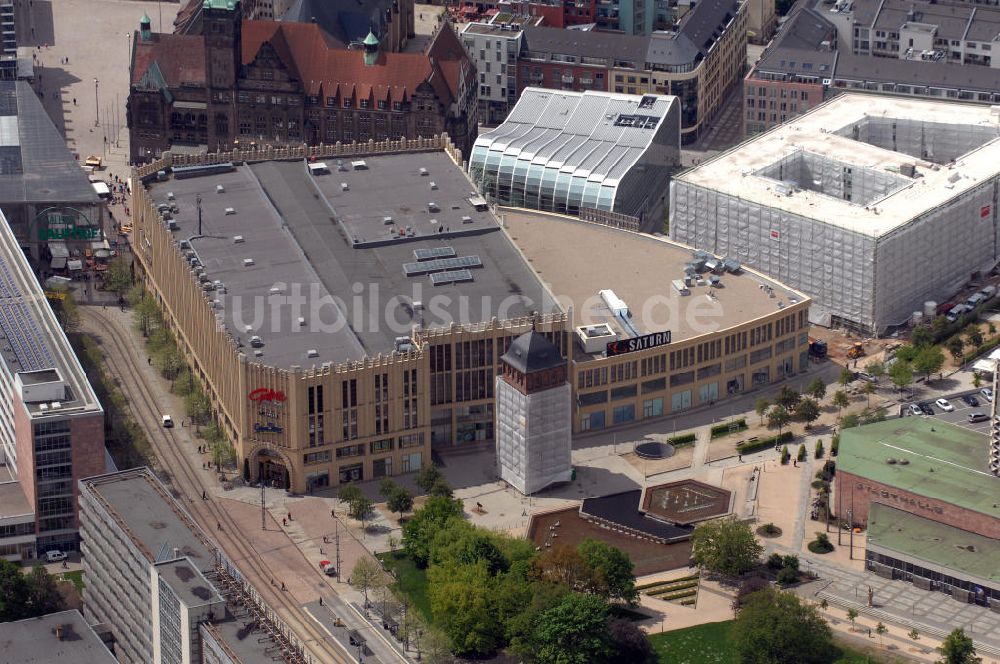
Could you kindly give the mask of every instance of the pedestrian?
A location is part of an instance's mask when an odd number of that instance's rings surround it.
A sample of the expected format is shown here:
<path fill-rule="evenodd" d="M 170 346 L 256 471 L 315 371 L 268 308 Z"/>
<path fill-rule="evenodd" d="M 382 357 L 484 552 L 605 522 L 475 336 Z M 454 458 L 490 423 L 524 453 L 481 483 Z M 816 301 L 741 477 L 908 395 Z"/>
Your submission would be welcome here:
<path fill-rule="evenodd" d="M 284 526 L 282 527 L 287 526 L 287 520 L 286 518 L 282 518 L 282 524 Z"/>
<path fill-rule="evenodd" d="M 335 518 L 335 510 L 333 509 L 331 509 L 331 518 Z"/>
<path fill-rule="evenodd" d="M 148 365 L 151 365 L 151 357 L 147 357 L 147 361 Z"/>
<path fill-rule="evenodd" d="M 286 591 L 286 586 L 284 582 L 282 582 L 281 585 L 281 589 L 282 591 Z"/>
<path fill-rule="evenodd" d="M 203 489 L 203 500 L 207 500 L 207 491 Z"/>
<path fill-rule="evenodd" d="M 222 531 L 223 529 L 220 522 L 217 522 L 217 529 L 218 531 Z"/>
<path fill-rule="evenodd" d="M 76 98 L 73 98 L 73 105 L 75 106 L 77 105 L 77 101 Z"/>
<path fill-rule="evenodd" d="M 291 513 L 289 512 L 287 515 L 288 520 L 291 521 L 293 520 Z"/>
<path fill-rule="evenodd" d="M 797 459 L 794 459 L 793 462 L 793 466 L 796 467 L 797 467 Z"/>
<path fill-rule="evenodd" d="M 319 605 L 322 606 L 323 606 L 323 598 L 321 595 L 319 598 Z"/>

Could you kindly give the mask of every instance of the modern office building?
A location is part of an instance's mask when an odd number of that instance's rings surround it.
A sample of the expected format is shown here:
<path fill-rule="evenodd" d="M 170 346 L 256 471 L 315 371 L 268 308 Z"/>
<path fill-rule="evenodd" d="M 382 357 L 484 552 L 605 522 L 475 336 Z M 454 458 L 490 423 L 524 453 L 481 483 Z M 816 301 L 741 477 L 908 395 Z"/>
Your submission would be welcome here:
<path fill-rule="evenodd" d="M 997 185 L 1000 179 L 1000 127 L 996 113 L 989 107 L 883 96 L 842 95 L 781 126 L 714 157 L 672 179 L 670 235 L 675 240 L 734 258 L 807 292 L 814 299 L 813 318 L 818 323 L 877 333 L 908 323 L 926 300 L 944 302 L 974 275 L 988 272 L 998 263 Z"/>
<path fill-rule="evenodd" d="M 74 609 L 22 620 L 0 623 L 0 641 L 3 645 L 2 661 L 14 663 L 49 664 L 64 664 L 69 661 L 75 664 L 118 664 L 118 660 L 91 625 L 86 622 L 80 612 Z"/>
<path fill-rule="evenodd" d="M 134 208 L 138 271 L 165 311 L 213 402 L 219 424 L 234 443 L 241 472 L 252 481 L 262 477 L 296 491 L 411 472 L 430 462 L 432 448 L 495 440 L 495 379 L 513 340 L 534 327 L 570 361 L 574 433 L 667 416 L 777 382 L 806 368 L 808 297 L 730 262 L 728 267 L 661 239 L 569 217 L 505 208 L 495 217 L 458 164 L 459 155 L 447 142 L 422 140 L 320 149 L 242 151 L 224 156 L 175 156 L 137 169 Z M 612 288 L 635 315 L 628 320 L 611 314 L 597 293 Z M 197 198 L 202 200 L 203 236 L 196 239 Z M 161 219 L 159 205 L 177 206 L 170 221 Z"/>
<path fill-rule="evenodd" d="M 232 664 L 266 662 L 280 653 L 261 624 L 234 617 L 234 611 L 246 616 L 225 598 L 219 576 L 229 564 L 213 543 L 148 468 L 141 468 L 80 480 L 81 530 L 84 572 L 87 583 L 83 615 L 91 622 L 108 625 L 115 640 L 116 655 L 122 664 Z M 249 651 L 254 656 L 242 659 L 232 656 L 235 647 L 237 652 Z"/>
<path fill-rule="evenodd" d="M 959 601 L 995 607 L 1000 601 L 1000 576 L 997 565 L 1000 548 L 1000 514 L 996 506 L 999 480 L 988 469 L 989 440 L 983 434 L 938 420 L 909 417 L 844 430 L 841 435 L 833 506 L 839 518 L 854 524 L 867 526 L 866 568 L 888 578 L 904 579 L 923 589 L 942 591 Z"/>
<path fill-rule="evenodd" d="M 489 23 L 476 22 L 465 24 L 461 31 L 461 37 L 466 50 L 478 73 L 478 114 L 479 122 L 488 126 L 494 126 L 502 122 L 516 101 L 519 92 L 517 81 L 518 65 L 524 25 L 536 25 L 540 21 L 539 17 L 496 14 Z"/>
<path fill-rule="evenodd" d="M 873 42 L 868 38 L 869 27 L 847 25 L 850 12 L 822 10 L 809 3 L 800 3 L 790 14 L 777 35 L 744 79 L 744 131 L 747 136 L 755 135 L 806 112 L 823 101 L 844 92 L 874 93 L 933 99 L 957 100 L 985 104 L 1000 104 L 1000 67 L 994 65 L 989 53 L 994 42 L 982 40 L 984 34 L 997 34 L 996 19 L 1000 10 L 980 5 L 909 3 L 887 2 L 874 9 L 869 2 L 867 12 L 895 22 L 905 19 L 910 10 L 930 13 L 924 19 L 930 20 L 935 12 L 960 13 L 942 24 L 954 33 L 960 22 L 962 36 L 942 37 L 937 25 L 907 23 L 893 30 L 876 29 L 874 34 L 883 34 Z M 899 29 L 905 34 L 911 28 L 917 32 L 901 39 Z"/>
<path fill-rule="evenodd" d="M 0 455 L 2 478 L 0 491 L 0 555 L 16 561 L 40 557 L 48 550 L 75 550 L 77 546 L 77 479 L 105 471 L 107 462 L 104 444 L 104 413 L 9 224 L 0 215 Z"/>
<path fill-rule="evenodd" d="M 637 219 L 637 225 L 662 221 L 669 174 L 680 162 L 680 105 L 677 98 L 657 95 L 634 96 L 591 91 L 579 93 L 527 88 L 502 125 L 477 137 L 469 163 L 469 174 L 486 200 L 502 205 L 584 216 L 595 211 L 616 213 Z"/>
<path fill-rule="evenodd" d="M 498 476 L 524 495 L 531 495 L 555 483 L 568 482 L 572 477 L 571 444 L 572 426 L 571 387 L 567 378 L 567 361 L 557 347 L 540 334 L 532 330 L 515 339 L 508 350 L 501 358 L 502 371 L 496 380 L 497 454 Z"/>

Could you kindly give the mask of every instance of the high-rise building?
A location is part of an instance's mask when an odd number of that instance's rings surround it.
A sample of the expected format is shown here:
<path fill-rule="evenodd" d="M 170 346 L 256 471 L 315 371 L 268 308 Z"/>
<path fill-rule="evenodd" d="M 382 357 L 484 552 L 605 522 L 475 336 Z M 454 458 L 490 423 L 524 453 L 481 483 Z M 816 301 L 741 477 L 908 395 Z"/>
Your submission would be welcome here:
<path fill-rule="evenodd" d="M 496 379 L 496 402 L 497 424 L 496 438 L 498 471 L 499 477 L 525 495 L 531 495 L 554 483 L 569 481 L 572 475 L 571 452 L 572 418 L 571 387 L 567 379 L 567 361 L 556 346 L 542 335 L 532 330 L 515 339 L 508 350 L 501 358 L 502 372 Z"/>
<path fill-rule="evenodd" d="M 989 468 L 992 473 L 1000 478 L 1000 402 L 997 398 L 1000 380 L 1000 362 L 998 362 L 993 372 L 992 391 L 989 408 L 991 420 L 989 458 Z"/>

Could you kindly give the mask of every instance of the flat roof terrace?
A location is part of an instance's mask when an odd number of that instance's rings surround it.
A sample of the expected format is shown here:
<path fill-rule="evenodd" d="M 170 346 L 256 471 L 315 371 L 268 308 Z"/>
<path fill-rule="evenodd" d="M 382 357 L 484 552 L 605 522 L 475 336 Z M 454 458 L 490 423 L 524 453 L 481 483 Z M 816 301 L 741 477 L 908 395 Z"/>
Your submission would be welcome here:
<path fill-rule="evenodd" d="M 847 429 L 842 432 L 837 463 L 838 471 L 846 472 L 919 495 L 937 499 L 970 510 L 977 511 L 995 518 L 1000 517 L 1000 510 L 996 507 L 1000 481 L 988 471 L 988 436 L 937 419 L 907 417 Z"/>
<path fill-rule="evenodd" d="M 671 330 L 673 343 L 750 321 L 778 311 L 778 303 L 788 305 L 808 299 L 802 294 L 743 267 L 738 274 L 725 273 L 720 276 L 721 287 L 690 286 L 690 295 L 682 296 L 670 285 L 673 280 L 683 279 L 685 266 L 692 258 L 692 248 L 663 239 L 560 216 L 524 211 L 505 210 L 503 216 L 510 236 L 565 310 L 572 306 L 576 325 L 608 323 L 620 334 L 625 332 L 598 295 L 599 290 L 610 289 L 627 304 L 632 315 L 631 321 L 641 335 Z"/>
<path fill-rule="evenodd" d="M 882 236 L 1000 173 L 1000 129 L 988 106 L 862 94 L 845 93 L 772 130 L 747 141 L 676 176 L 675 181 L 699 186 L 767 207 L 774 208 L 873 237 Z M 916 177 L 901 174 L 902 165 L 915 164 Z M 797 189 L 790 194 L 780 181 L 796 181 Z M 852 169 L 851 188 L 844 186 L 845 168 Z M 792 160 L 794 168 L 777 169 L 780 164 Z M 853 192 L 849 201 L 844 193 Z"/>
<path fill-rule="evenodd" d="M 475 188 L 443 151 L 411 153 L 326 162 L 331 172 L 313 176 L 314 181 L 331 207 L 335 218 L 342 225 L 349 240 L 357 247 L 418 239 L 481 233 L 498 228 L 497 221 Z"/>

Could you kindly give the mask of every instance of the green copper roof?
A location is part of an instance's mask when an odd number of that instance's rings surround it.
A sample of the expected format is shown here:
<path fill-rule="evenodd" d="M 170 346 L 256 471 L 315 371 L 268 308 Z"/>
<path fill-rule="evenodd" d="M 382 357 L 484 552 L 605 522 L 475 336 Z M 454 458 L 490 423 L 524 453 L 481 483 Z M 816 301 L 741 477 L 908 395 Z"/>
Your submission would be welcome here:
<path fill-rule="evenodd" d="M 873 503 L 869 514 L 867 540 L 869 546 L 877 546 L 902 554 L 907 559 L 927 562 L 960 572 L 996 584 L 1000 581 L 1000 543 L 996 540 L 940 523 L 884 505 Z"/>
<path fill-rule="evenodd" d="M 376 37 L 371 30 L 363 41 L 363 44 L 367 46 L 376 46 L 380 43 L 377 37 Z"/>
<path fill-rule="evenodd" d="M 150 18 L 146 12 L 145 11 L 140 19 L 140 24 L 147 24 L 151 23 L 151 19 Z"/>
<path fill-rule="evenodd" d="M 992 475 L 988 468 L 988 439 L 986 435 L 933 418 L 910 416 L 843 430 L 841 436 L 836 469 L 920 495 L 933 498 L 995 517 L 1000 517 L 1000 480 Z M 887 459 L 895 459 L 896 463 L 887 463 Z"/>
<path fill-rule="evenodd" d="M 204 0 L 203 5 L 203 9 L 227 10 L 231 11 L 235 9 L 236 4 L 234 0 Z"/>

